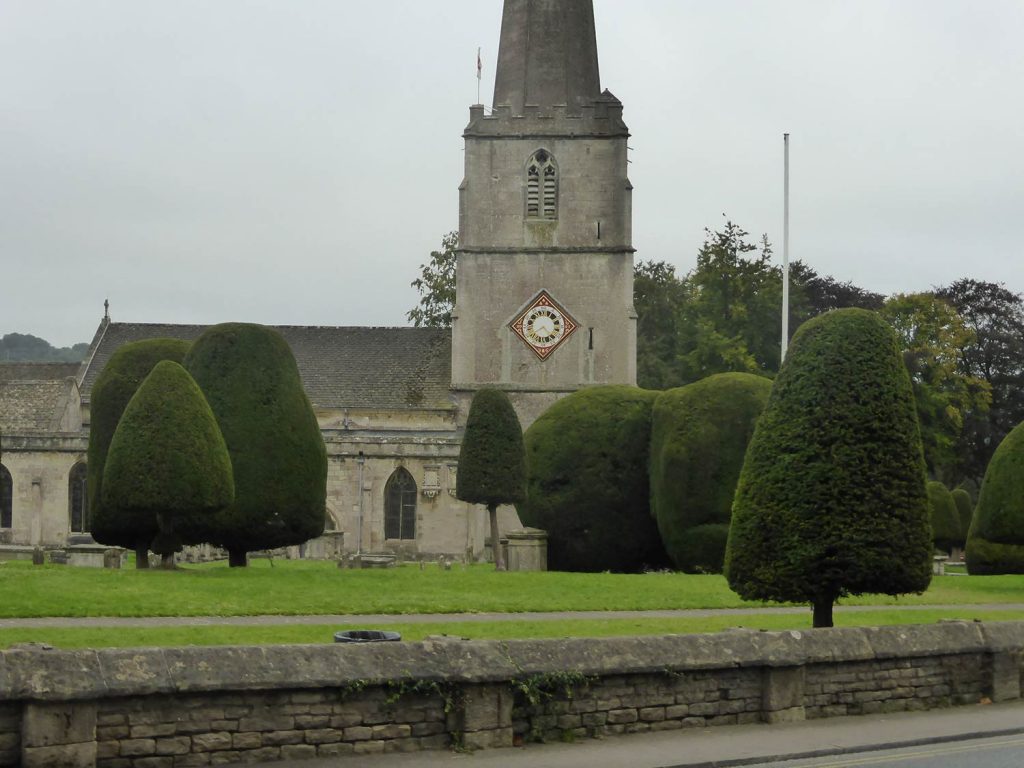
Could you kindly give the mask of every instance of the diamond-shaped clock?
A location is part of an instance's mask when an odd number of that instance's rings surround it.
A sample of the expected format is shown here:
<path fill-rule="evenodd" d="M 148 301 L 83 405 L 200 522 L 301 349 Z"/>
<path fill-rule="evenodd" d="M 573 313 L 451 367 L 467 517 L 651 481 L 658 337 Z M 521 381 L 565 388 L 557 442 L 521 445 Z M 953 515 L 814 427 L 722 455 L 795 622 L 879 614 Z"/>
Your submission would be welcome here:
<path fill-rule="evenodd" d="M 543 289 L 530 304 L 525 311 L 508 326 L 528 345 L 541 360 L 546 360 L 579 326 L 564 309 Z"/>

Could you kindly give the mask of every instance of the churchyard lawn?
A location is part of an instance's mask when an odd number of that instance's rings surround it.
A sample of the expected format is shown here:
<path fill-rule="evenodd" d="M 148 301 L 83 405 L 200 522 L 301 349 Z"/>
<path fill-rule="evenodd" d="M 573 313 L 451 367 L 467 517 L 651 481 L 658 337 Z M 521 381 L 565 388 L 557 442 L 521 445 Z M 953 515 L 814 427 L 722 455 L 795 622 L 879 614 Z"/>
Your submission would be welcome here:
<path fill-rule="evenodd" d="M 333 563 L 255 559 L 248 569 L 229 569 L 223 564 L 182 567 L 175 571 L 100 570 L 10 562 L 0 564 L 0 618 L 113 616 L 117 617 L 455 613 L 647 610 L 769 607 L 740 600 L 720 577 L 664 573 L 640 574 L 496 573 L 491 565 L 455 566 L 447 572 L 434 563 L 381 570 L 339 570 Z M 441 633 L 477 638 L 594 636 L 704 632 L 739 626 L 760 629 L 808 628 L 810 615 L 756 613 L 697 618 L 414 623 L 387 624 L 410 641 Z M 926 594 L 899 597 L 871 596 L 844 599 L 840 605 L 877 605 L 878 611 L 835 614 L 837 626 L 935 622 L 940 619 L 1012 620 L 1024 618 L 1024 610 L 990 611 L 971 607 L 1024 602 L 1024 576 L 964 577 L 936 577 Z M 326 625 L 229 627 L 224 626 L 137 628 L 16 628 L 0 630 L 0 647 L 35 640 L 61 647 L 330 642 L 333 632 L 346 627 Z M 901 612 L 901 605 L 963 606 Z"/>

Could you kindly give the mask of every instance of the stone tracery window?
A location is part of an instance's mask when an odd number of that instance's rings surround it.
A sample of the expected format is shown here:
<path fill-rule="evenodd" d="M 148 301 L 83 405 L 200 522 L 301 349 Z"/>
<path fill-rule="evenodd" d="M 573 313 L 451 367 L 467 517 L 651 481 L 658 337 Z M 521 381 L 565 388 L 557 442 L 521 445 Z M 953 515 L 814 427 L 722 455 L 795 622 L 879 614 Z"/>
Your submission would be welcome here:
<path fill-rule="evenodd" d="M 88 511 L 87 480 L 87 468 L 85 462 L 78 462 L 71 470 L 69 477 L 69 505 L 70 533 L 85 533 L 89 531 L 90 523 Z"/>
<path fill-rule="evenodd" d="M 385 485 L 385 539 L 415 540 L 417 486 L 411 474 L 404 467 L 399 467 L 391 476 Z"/>
<path fill-rule="evenodd" d="M 530 219 L 557 219 L 558 179 L 558 170 L 552 155 L 544 149 L 540 149 L 533 154 L 527 163 L 526 216 Z"/>
<path fill-rule="evenodd" d="M 11 528 L 13 525 L 13 484 L 12 477 L 7 468 L 0 465 L 0 528 Z"/>

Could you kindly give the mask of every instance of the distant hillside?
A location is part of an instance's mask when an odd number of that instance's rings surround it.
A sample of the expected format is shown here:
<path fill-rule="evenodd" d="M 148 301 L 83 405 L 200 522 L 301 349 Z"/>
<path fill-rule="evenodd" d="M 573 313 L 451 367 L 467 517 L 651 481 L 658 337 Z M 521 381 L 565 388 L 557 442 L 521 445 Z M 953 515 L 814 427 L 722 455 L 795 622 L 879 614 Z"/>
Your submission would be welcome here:
<path fill-rule="evenodd" d="M 71 347 L 55 348 L 45 340 L 29 334 L 9 333 L 0 338 L 0 362 L 81 362 L 88 350 L 88 343 L 79 343 Z"/>

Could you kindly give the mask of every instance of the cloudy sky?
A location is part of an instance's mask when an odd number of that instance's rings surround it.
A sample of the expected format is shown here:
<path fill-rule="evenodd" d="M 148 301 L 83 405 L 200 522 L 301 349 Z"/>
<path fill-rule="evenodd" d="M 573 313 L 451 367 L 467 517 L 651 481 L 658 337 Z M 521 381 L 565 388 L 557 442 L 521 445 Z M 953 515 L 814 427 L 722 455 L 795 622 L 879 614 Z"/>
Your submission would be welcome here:
<path fill-rule="evenodd" d="M 484 49 L 483 101 L 489 105 L 500 26 L 501 0 L 16 0 L 0 1 L 0 334 L 27 331 L 62 346 L 90 339 L 109 297 L 114 321 L 208 323 L 230 320 L 307 325 L 401 325 L 418 298 L 409 283 L 444 233 L 457 227 L 457 193 L 463 162 L 461 134 L 476 96 L 475 51 Z M 602 82 L 624 102 L 631 132 L 635 246 L 641 259 L 669 261 L 681 272 L 691 270 L 706 227 L 719 227 L 725 213 L 755 237 L 767 232 L 781 258 L 783 133 L 791 133 L 791 254 L 825 273 L 883 293 L 923 290 L 967 275 L 1024 291 L 1024 6 L 1019 0 L 772 0 L 595 0 Z"/>

